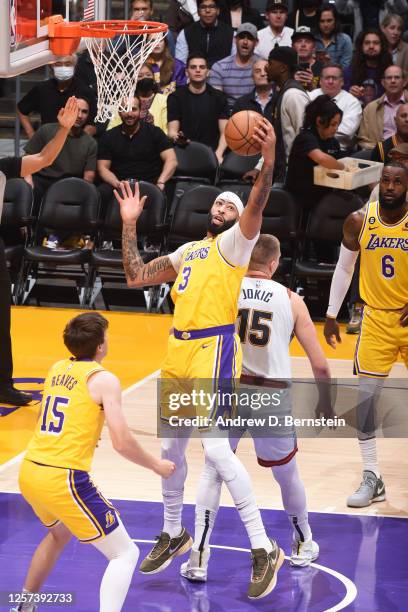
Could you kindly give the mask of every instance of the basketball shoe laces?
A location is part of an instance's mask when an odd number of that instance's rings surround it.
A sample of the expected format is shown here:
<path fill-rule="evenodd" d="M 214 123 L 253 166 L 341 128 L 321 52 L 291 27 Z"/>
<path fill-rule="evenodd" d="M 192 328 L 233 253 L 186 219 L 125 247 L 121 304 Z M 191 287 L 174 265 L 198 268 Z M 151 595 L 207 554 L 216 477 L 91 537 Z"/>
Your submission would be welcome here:
<path fill-rule="evenodd" d="M 150 554 L 151 558 L 155 558 L 161 555 L 164 550 L 169 546 L 170 539 L 169 535 L 164 532 L 163 532 L 158 536 L 154 536 L 157 541 Z"/>
<path fill-rule="evenodd" d="M 374 494 L 377 482 L 377 479 L 375 475 L 368 474 L 364 474 L 362 482 L 361 482 L 359 487 L 356 492 L 357 493 L 363 491 L 366 487 L 371 488 Z"/>
<path fill-rule="evenodd" d="M 265 550 L 260 550 L 252 555 L 252 581 L 255 582 L 262 580 L 264 576 L 265 571 L 265 567 L 268 562 L 268 558 L 267 554 Z"/>

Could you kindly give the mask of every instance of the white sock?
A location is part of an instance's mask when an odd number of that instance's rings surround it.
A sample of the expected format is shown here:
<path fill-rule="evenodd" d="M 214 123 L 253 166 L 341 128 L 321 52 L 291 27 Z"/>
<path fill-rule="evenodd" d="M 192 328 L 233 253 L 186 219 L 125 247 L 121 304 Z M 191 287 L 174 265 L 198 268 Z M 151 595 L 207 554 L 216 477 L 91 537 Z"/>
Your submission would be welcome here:
<path fill-rule="evenodd" d="M 272 472 L 281 489 L 282 502 L 294 532 L 294 539 L 302 541 L 307 541 L 313 536 L 308 521 L 308 514 L 307 510 L 305 488 L 298 471 L 296 459 L 292 458 L 287 464 L 272 467 Z"/>
<path fill-rule="evenodd" d="M 373 438 L 362 440 L 359 439 L 359 444 L 363 465 L 363 469 L 373 472 L 378 479 L 380 476 L 380 472 L 378 463 L 377 454 L 376 438 L 374 436 Z"/>
<path fill-rule="evenodd" d="M 103 576 L 100 587 L 100 605 L 99 612 L 120 612 L 124 603 L 139 556 L 139 550 L 129 536 L 121 522 L 119 527 L 104 538 L 93 543 L 93 545 L 110 561 Z"/>
<path fill-rule="evenodd" d="M 161 454 L 162 458 L 173 461 L 176 465 L 176 469 L 171 477 L 167 479 L 162 479 L 162 492 L 164 508 L 164 519 L 162 531 L 169 534 L 170 538 L 177 537 L 182 532 L 182 513 L 183 505 L 184 485 L 187 475 L 187 463 L 185 457 L 185 453 L 189 440 L 188 436 L 181 438 L 166 438 L 162 439 L 162 450 Z"/>
<path fill-rule="evenodd" d="M 214 467 L 228 488 L 236 507 L 243 522 L 250 540 L 252 549 L 264 548 L 267 552 L 271 552 L 272 548 L 271 542 L 266 534 L 258 507 L 253 493 L 251 481 L 247 472 L 243 465 L 234 454 L 226 438 L 209 438 L 203 437 L 202 440 L 207 461 Z"/>
<path fill-rule="evenodd" d="M 204 468 L 199 481 L 197 493 L 195 515 L 195 535 L 193 547 L 194 551 L 200 551 L 209 548 L 209 544 L 220 502 L 220 498 L 222 485 L 222 480 L 218 474 L 214 466 L 206 461 Z"/>

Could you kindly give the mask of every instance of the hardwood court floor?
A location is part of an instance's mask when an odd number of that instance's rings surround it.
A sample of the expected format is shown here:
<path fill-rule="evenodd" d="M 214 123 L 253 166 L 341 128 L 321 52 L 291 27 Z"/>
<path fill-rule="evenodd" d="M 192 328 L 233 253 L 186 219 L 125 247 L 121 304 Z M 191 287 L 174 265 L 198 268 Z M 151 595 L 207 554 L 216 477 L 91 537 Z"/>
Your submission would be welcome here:
<path fill-rule="evenodd" d="M 360 482 L 361 470 L 357 442 L 353 439 L 338 439 L 334 436 L 326 439 L 300 439 L 299 444 L 298 462 L 306 487 L 310 511 L 373 514 L 380 516 L 408 517 L 408 445 L 406 439 L 378 439 L 379 456 L 387 490 L 387 501 L 356 512 L 346 507 L 345 499 Z M 160 443 L 156 436 L 156 377 L 165 352 L 168 330 L 171 325 L 171 316 L 153 314 L 105 313 L 110 322 L 109 335 L 110 351 L 104 365 L 120 377 L 124 390 L 124 407 L 129 424 L 137 438 L 152 452 L 159 453 Z M 15 377 L 23 379 L 43 377 L 51 364 L 67 354 L 61 339 L 62 329 L 69 318 L 76 315 L 78 311 L 59 309 L 21 307 L 13 309 L 13 335 L 15 362 Z M 125 460 L 112 450 L 106 426 L 95 456 L 93 471 L 94 479 L 107 497 L 132 500 L 161 501 L 160 480 L 153 474 Z M 17 477 L 20 456 L 31 434 L 38 412 L 38 404 L 17 410 L 0 418 L 0 492 L 18 492 Z M 250 440 L 246 439 L 240 443 L 239 455 L 249 470 L 260 507 L 282 509 L 279 490 L 268 470 L 257 465 Z M 322 343 L 330 360 L 332 371 L 335 376 L 351 377 L 352 365 L 351 360 L 356 338 L 343 335 L 343 342 L 336 352 Z M 189 471 L 185 491 L 185 502 L 194 502 L 197 481 L 201 470 L 203 458 L 199 440 L 191 439 L 188 450 Z M 298 344 L 294 341 L 291 347 L 294 377 L 311 376 L 310 367 Z M 400 363 L 394 367 L 393 375 L 406 378 L 406 368 Z M 223 489 L 222 505 L 231 505 L 229 494 Z M 20 382 L 21 387 L 33 388 L 37 384 L 32 382 Z M 322 339 L 322 327 L 317 325 L 318 333 Z"/>

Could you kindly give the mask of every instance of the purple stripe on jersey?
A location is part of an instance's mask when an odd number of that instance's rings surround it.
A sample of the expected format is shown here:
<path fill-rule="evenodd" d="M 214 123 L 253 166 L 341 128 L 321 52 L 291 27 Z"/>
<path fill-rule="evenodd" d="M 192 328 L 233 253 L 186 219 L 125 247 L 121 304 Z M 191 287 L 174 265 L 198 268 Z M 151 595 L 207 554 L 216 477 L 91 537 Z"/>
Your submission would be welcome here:
<path fill-rule="evenodd" d="M 88 473 L 84 471 L 74 470 L 70 470 L 70 478 L 71 490 L 77 502 L 95 526 L 100 535 L 106 535 L 112 532 L 119 525 L 118 518 L 116 511 L 102 496 L 92 482 Z"/>
<path fill-rule="evenodd" d="M 234 334 L 229 334 L 222 337 L 222 342 L 220 362 L 219 372 L 217 384 L 218 401 L 217 404 L 216 417 L 221 416 L 228 418 L 230 417 L 234 406 L 231 400 L 231 395 L 234 391 L 234 378 L 235 374 L 234 370 L 235 358 L 235 349 Z"/>

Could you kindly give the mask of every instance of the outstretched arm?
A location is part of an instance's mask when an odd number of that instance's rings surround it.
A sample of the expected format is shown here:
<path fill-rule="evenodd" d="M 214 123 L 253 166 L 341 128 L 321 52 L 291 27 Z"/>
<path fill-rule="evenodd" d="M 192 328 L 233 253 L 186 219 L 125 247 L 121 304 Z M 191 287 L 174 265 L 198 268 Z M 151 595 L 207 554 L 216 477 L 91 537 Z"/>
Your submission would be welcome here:
<path fill-rule="evenodd" d="M 64 145 L 67 137 L 77 118 L 78 110 L 76 98 L 72 95 L 68 100 L 64 108 L 61 109 L 58 114 L 58 121 L 61 126 L 51 141 L 49 141 L 39 153 L 31 155 L 27 155 L 22 158 L 21 171 L 21 176 L 25 177 L 39 171 L 44 168 L 52 164 L 60 152 Z"/>
<path fill-rule="evenodd" d="M 159 284 L 176 280 L 177 274 L 168 256 L 159 257 L 146 264 L 144 264 L 139 252 L 137 244 L 137 221 L 141 214 L 146 200 L 146 196 L 140 198 L 138 182 L 136 183 L 134 194 L 128 182 L 122 182 L 120 186 L 120 193 L 116 190 L 113 191 L 120 206 L 120 210 L 123 223 L 122 232 L 122 241 L 123 261 L 128 287 L 140 287 Z"/>
<path fill-rule="evenodd" d="M 255 238 L 260 230 L 262 222 L 262 214 L 268 200 L 273 180 L 273 174 L 275 158 L 275 149 L 276 139 L 274 130 L 271 124 L 263 117 L 258 123 L 252 138 L 262 146 L 263 165 L 255 183 L 252 189 L 246 206 L 240 218 L 239 222 L 242 233 L 247 239 L 251 239 Z"/>
<path fill-rule="evenodd" d="M 336 341 L 341 343 L 340 330 L 336 318 L 349 288 L 352 278 L 360 247 L 358 239 L 364 220 L 364 212 L 360 210 L 349 215 L 346 219 L 343 229 L 343 241 L 341 246 L 339 258 L 334 272 L 331 284 L 328 309 L 326 315 L 326 320 L 324 328 L 324 334 L 326 341 L 332 348 L 336 348 Z"/>

